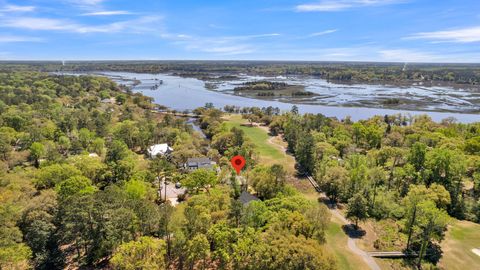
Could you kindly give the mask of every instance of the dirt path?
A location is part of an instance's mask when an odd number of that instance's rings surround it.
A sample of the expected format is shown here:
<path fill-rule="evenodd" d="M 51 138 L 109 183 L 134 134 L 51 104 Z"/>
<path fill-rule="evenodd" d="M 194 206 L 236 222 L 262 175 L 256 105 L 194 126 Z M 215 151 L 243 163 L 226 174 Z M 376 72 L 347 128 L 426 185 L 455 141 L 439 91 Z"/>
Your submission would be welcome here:
<path fill-rule="evenodd" d="M 268 139 L 268 143 L 278 148 L 286 155 L 287 155 L 287 148 L 283 145 L 279 144 L 273 141 L 276 139 L 283 140 L 283 138 L 279 135 L 275 136 L 271 136 L 269 133 L 270 138 Z M 258 127 L 264 130 L 268 133 L 270 132 L 269 128 L 266 126 L 265 126 L 258 124 Z"/>
<path fill-rule="evenodd" d="M 362 258 L 372 270 L 381 270 L 380 266 L 379 266 L 373 258 L 368 253 L 361 249 L 356 245 L 356 240 L 348 235 L 347 234 L 348 240 L 348 248 L 354 253 L 362 257 Z M 333 205 L 329 204 L 328 207 L 330 211 L 334 216 L 340 220 L 346 225 L 350 224 L 350 223 Z M 326 196 L 323 193 L 322 196 Z"/>
<path fill-rule="evenodd" d="M 274 137 L 270 137 L 268 140 L 268 143 L 278 148 L 286 155 L 287 149 L 285 146 L 275 143 L 273 140 L 277 138 L 281 138 L 278 136 Z"/>

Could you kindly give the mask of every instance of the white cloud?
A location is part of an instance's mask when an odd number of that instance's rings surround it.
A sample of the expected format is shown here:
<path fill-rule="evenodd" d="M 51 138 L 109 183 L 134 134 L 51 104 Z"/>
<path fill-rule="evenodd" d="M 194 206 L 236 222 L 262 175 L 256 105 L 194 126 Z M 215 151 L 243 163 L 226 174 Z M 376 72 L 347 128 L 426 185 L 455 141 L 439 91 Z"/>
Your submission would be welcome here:
<path fill-rule="evenodd" d="M 0 37 L 0 43 L 4 43 L 23 42 L 40 42 L 44 41 L 44 39 L 35 37 L 21 36 L 7 35 L 3 35 L 1 36 Z"/>
<path fill-rule="evenodd" d="M 438 42 L 450 42 L 463 43 L 480 42 L 480 26 L 476 26 L 478 27 L 473 27 L 453 30 L 449 30 L 429 32 L 424 32 L 413 34 L 405 39 L 423 39 L 430 40 Z"/>
<path fill-rule="evenodd" d="M 247 45 L 239 45 L 237 46 L 224 46 L 208 48 L 205 48 L 201 51 L 222 55 L 233 55 L 246 54 L 251 53 L 255 51 L 255 48 L 252 47 Z"/>
<path fill-rule="evenodd" d="M 346 10 L 347 9 L 359 7 L 376 6 L 395 4 L 405 2 L 404 0 L 341 0 L 337 1 L 331 0 L 324 0 L 319 2 L 297 5 L 295 8 L 296 11 L 301 12 L 329 12 Z"/>
<path fill-rule="evenodd" d="M 0 20 L 0 26 L 7 27 L 25 29 L 30 30 L 59 31 L 79 33 L 109 33 L 122 32 L 139 33 L 155 31 L 155 27 L 152 24 L 161 20 L 161 17 L 153 16 L 145 16 L 134 20 L 122 21 L 100 25 L 89 25 L 81 24 L 67 20 L 45 18 L 27 17 L 9 18 L 4 20 Z"/>
<path fill-rule="evenodd" d="M 132 13 L 128 11 L 118 10 L 115 10 L 111 11 L 101 11 L 86 13 L 82 14 L 82 16 L 105 16 L 122 15 L 128 15 L 132 14 Z"/>
<path fill-rule="evenodd" d="M 98 5 L 105 1 L 106 0 L 70 0 L 70 2 L 81 5 L 88 6 L 93 6 Z"/>
<path fill-rule="evenodd" d="M 321 36 L 337 32 L 339 30 L 337 29 L 331 29 L 323 31 L 310 34 L 309 37 L 314 37 Z"/>
<path fill-rule="evenodd" d="M 20 28 L 32 30 L 73 30 L 78 27 L 78 25 L 72 24 L 62 20 L 45 18 L 21 17 L 18 18 L 13 18 L 7 19 L 1 22 L 0 21 L 0 25 L 5 27 Z"/>
<path fill-rule="evenodd" d="M 37 8 L 34 6 L 28 6 L 10 5 L 6 5 L 2 8 L 0 8 L 0 12 L 31 12 L 35 10 Z"/>
<path fill-rule="evenodd" d="M 392 62 L 417 62 L 440 63 L 476 63 L 480 62 L 480 52 L 456 51 L 455 52 L 449 51 L 445 52 L 439 51 L 430 51 L 428 52 L 412 48 L 386 48 L 378 45 L 370 44 L 362 44 L 357 46 L 345 47 L 315 48 L 276 50 L 269 50 L 268 53 L 272 59 L 293 60 L 331 61 L 369 61 Z"/>
<path fill-rule="evenodd" d="M 87 11 L 94 12 L 98 11 L 102 11 L 102 3 L 106 1 L 104 0 L 61 0 L 68 3 L 73 6 Z"/>
<path fill-rule="evenodd" d="M 430 53 L 407 49 L 386 49 L 384 50 L 380 50 L 379 53 L 380 59 L 384 61 L 395 62 L 435 62 L 442 61 L 443 57 Z"/>
<path fill-rule="evenodd" d="M 259 38 L 264 38 L 281 36 L 281 34 L 277 33 L 270 33 L 266 34 L 248 35 L 230 36 L 220 37 L 220 39 L 231 40 L 247 40 Z"/>
<path fill-rule="evenodd" d="M 254 39 L 266 39 L 280 36 L 282 34 L 274 33 L 268 33 L 266 34 L 243 35 L 233 36 L 207 37 L 200 37 L 182 34 L 165 34 L 161 35 L 163 38 L 171 40 L 177 45 L 182 46 L 187 50 L 191 50 L 205 52 L 220 55 L 236 55 L 254 53 L 257 49 L 257 45 L 253 45 L 250 41 Z"/>

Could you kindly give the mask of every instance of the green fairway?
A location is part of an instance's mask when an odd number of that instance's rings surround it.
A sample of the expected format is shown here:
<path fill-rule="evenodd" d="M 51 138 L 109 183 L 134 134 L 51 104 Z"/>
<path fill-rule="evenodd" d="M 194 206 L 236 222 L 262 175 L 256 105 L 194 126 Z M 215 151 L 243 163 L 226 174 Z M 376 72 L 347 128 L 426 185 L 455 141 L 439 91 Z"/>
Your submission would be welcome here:
<path fill-rule="evenodd" d="M 471 251 L 474 248 L 480 248 L 480 225 L 466 221 L 457 221 L 450 226 L 446 234 L 445 240 L 442 243 L 443 256 L 440 262 L 441 269 L 458 269 L 460 270 L 473 269 L 472 267 L 480 265 L 480 257 Z"/>
<path fill-rule="evenodd" d="M 273 164 L 275 163 L 284 165 L 286 167 L 290 167 L 288 166 L 293 160 L 293 158 L 283 153 L 281 149 L 277 146 L 269 142 L 270 137 L 265 129 L 259 127 L 253 126 L 246 126 L 247 122 L 246 120 L 242 119 L 241 115 L 229 115 L 226 119 L 226 123 L 229 128 L 235 127 L 240 129 L 244 131 L 245 135 L 255 144 L 256 148 L 261 160 L 265 164 Z"/>

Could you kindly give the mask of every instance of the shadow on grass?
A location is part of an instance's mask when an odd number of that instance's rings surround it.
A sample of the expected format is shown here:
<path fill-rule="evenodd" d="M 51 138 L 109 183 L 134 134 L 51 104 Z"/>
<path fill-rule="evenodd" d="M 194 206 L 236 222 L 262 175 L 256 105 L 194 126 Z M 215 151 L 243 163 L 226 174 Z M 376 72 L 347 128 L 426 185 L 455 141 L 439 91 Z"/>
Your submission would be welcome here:
<path fill-rule="evenodd" d="M 338 204 L 334 201 L 330 199 L 327 197 L 319 197 L 318 200 L 318 202 L 323 204 L 329 208 L 329 209 L 334 210 L 332 209 L 337 209 L 341 210 L 345 207 L 341 204 Z"/>
<path fill-rule="evenodd" d="M 351 224 L 347 224 L 349 225 L 344 225 L 343 224 L 342 229 L 350 238 L 361 239 L 366 233 L 366 231 L 360 228 L 355 228 L 355 225 Z"/>

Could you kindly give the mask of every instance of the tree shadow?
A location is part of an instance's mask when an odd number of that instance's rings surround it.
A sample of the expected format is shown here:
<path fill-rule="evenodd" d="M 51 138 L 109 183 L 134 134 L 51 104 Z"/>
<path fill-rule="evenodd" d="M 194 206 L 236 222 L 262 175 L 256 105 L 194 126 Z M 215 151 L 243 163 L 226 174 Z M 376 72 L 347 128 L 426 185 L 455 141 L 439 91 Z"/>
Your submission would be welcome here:
<path fill-rule="evenodd" d="M 327 197 L 319 197 L 318 200 L 319 203 L 323 203 L 324 204 L 330 209 L 334 209 L 336 208 L 336 204 L 331 200 Z"/>
<path fill-rule="evenodd" d="M 430 262 L 435 265 L 439 262 L 443 255 L 443 252 L 440 245 L 436 243 L 430 242 L 429 242 L 423 259 Z M 412 246 L 412 250 L 416 252 L 418 254 L 420 250 L 420 243 L 414 243 Z"/>
<path fill-rule="evenodd" d="M 365 233 L 367 232 L 359 227 L 357 228 L 356 229 L 354 224 L 348 224 L 342 226 L 342 230 L 351 238 L 360 239 L 367 234 Z"/>
<path fill-rule="evenodd" d="M 328 207 L 330 210 L 339 209 L 343 209 L 344 207 L 343 205 L 339 204 L 335 201 L 334 201 L 327 197 L 320 197 L 317 199 L 319 203 L 321 203 Z"/>

